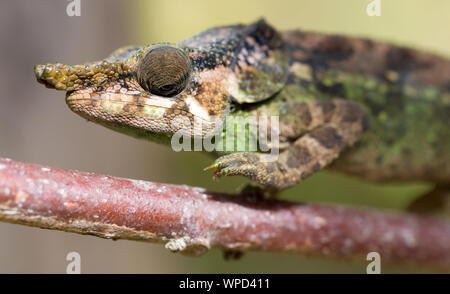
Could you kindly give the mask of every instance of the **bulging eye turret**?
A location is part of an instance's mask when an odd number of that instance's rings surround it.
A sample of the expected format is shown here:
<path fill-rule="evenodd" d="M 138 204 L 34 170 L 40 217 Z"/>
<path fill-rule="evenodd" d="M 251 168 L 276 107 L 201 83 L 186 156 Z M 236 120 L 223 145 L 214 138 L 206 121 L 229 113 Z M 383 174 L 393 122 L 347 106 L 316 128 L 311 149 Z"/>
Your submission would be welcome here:
<path fill-rule="evenodd" d="M 184 51 L 176 47 L 168 45 L 163 45 L 150 50 L 140 61 L 136 72 L 138 83 L 147 91 L 158 96 L 171 97 L 176 95 L 182 91 L 186 86 L 191 70 L 191 66 L 190 59 Z"/>

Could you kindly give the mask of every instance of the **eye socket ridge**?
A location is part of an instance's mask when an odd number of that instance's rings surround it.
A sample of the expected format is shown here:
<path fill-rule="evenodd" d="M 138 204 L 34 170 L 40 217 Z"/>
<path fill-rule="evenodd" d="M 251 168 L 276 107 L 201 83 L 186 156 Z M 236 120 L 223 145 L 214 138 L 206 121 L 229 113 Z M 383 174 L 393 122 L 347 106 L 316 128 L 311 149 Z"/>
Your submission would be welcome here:
<path fill-rule="evenodd" d="M 184 51 L 176 47 L 168 45 L 161 45 L 149 51 L 140 61 L 136 70 L 137 81 L 143 89 L 151 93 L 159 96 L 170 97 L 177 95 L 185 88 L 191 72 L 191 66 L 190 59 Z"/>

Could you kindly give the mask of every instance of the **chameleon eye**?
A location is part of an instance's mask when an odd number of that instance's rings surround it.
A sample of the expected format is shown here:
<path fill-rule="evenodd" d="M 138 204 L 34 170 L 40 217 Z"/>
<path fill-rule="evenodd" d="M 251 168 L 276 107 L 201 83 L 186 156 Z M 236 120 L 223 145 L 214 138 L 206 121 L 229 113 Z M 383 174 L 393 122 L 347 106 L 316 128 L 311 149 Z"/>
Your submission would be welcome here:
<path fill-rule="evenodd" d="M 164 45 L 151 50 L 143 57 L 138 66 L 136 72 L 138 83 L 147 91 L 155 95 L 169 97 L 174 96 L 181 92 L 186 86 L 190 73 L 191 67 L 190 60 L 186 53 L 180 49 L 172 46 Z"/>

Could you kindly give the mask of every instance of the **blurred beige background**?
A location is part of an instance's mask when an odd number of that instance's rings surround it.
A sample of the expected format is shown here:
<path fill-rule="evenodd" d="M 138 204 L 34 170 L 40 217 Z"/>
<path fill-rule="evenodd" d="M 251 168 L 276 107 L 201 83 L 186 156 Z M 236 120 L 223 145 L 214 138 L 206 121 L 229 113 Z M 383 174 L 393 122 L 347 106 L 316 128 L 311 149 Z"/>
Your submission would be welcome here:
<path fill-rule="evenodd" d="M 2 0 L 0 6 L 0 156 L 17 160 L 65 168 L 154 181 L 201 186 L 220 191 L 233 191 L 244 179 L 225 179 L 217 183 L 211 181 L 211 174 L 203 172 L 202 168 L 210 163 L 211 158 L 199 153 L 176 153 L 165 147 L 127 137 L 80 119 L 65 106 L 64 93 L 49 90 L 35 82 L 33 64 L 58 61 L 75 64 L 104 58 L 116 48 L 130 44 L 144 44 L 156 42 L 173 42 L 188 37 L 212 26 L 251 22 L 262 16 L 280 30 L 297 28 L 369 37 L 428 50 L 450 56 L 449 14 L 450 2 L 445 0 L 382 0 L 382 16 L 368 17 L 365 10 L 370 0 L 337 1 L 333 0 L 252 1 L 242 0 L 213 1 L 181 0 L 139 1 L 81 0 L 81 16 L 70 17 L 65 13 L 68 1 L 48 0 L 33 1 L 25 0 L 8 1 Z M 65 273 L 67 252 L 74 251 L 81 253 L 82 273 L 360 273 L 365 273 L 366 263 L 333 261 L 316 258 L 265 253 L 249 253 L 240 261 L 227 262 L 222 259 L 221 251 L 213 250 L 199 259 L 172 254 L 159 245 L 127 241 L 111 241 L 98 238 L 0 223 L 0 273 Z M 346 176 L 321 172 L 300 185 L 282 193 L 282 197 L 298 201 L 309 201 L 373 207 L 379 209 L 401 210 L 420 193 L 428 190 L 430 186 L 424 183 L 397 185 L 376 185 Z M 400 272 L 406 269 L 383 267 L 383 272 Z"/>

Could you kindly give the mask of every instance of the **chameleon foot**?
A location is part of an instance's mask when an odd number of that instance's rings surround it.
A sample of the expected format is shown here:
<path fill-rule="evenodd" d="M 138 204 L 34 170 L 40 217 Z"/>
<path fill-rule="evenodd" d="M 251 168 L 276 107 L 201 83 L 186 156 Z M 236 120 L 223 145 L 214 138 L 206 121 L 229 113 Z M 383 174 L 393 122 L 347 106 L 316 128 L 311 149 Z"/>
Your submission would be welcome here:
<path fill-rule="evenodd" d="M 219 178 L 223 176 L 242 175 L 250 175 L 256 173 L 257 165 L 259 161 L 259 156 L 255 153 L 245 152 L 243 153 L 235 153 L 227 155 L 220 157 L 211 165 L 205 168 L 205 170 L 211 169 L 215 168 L 214 177 Z"/>

